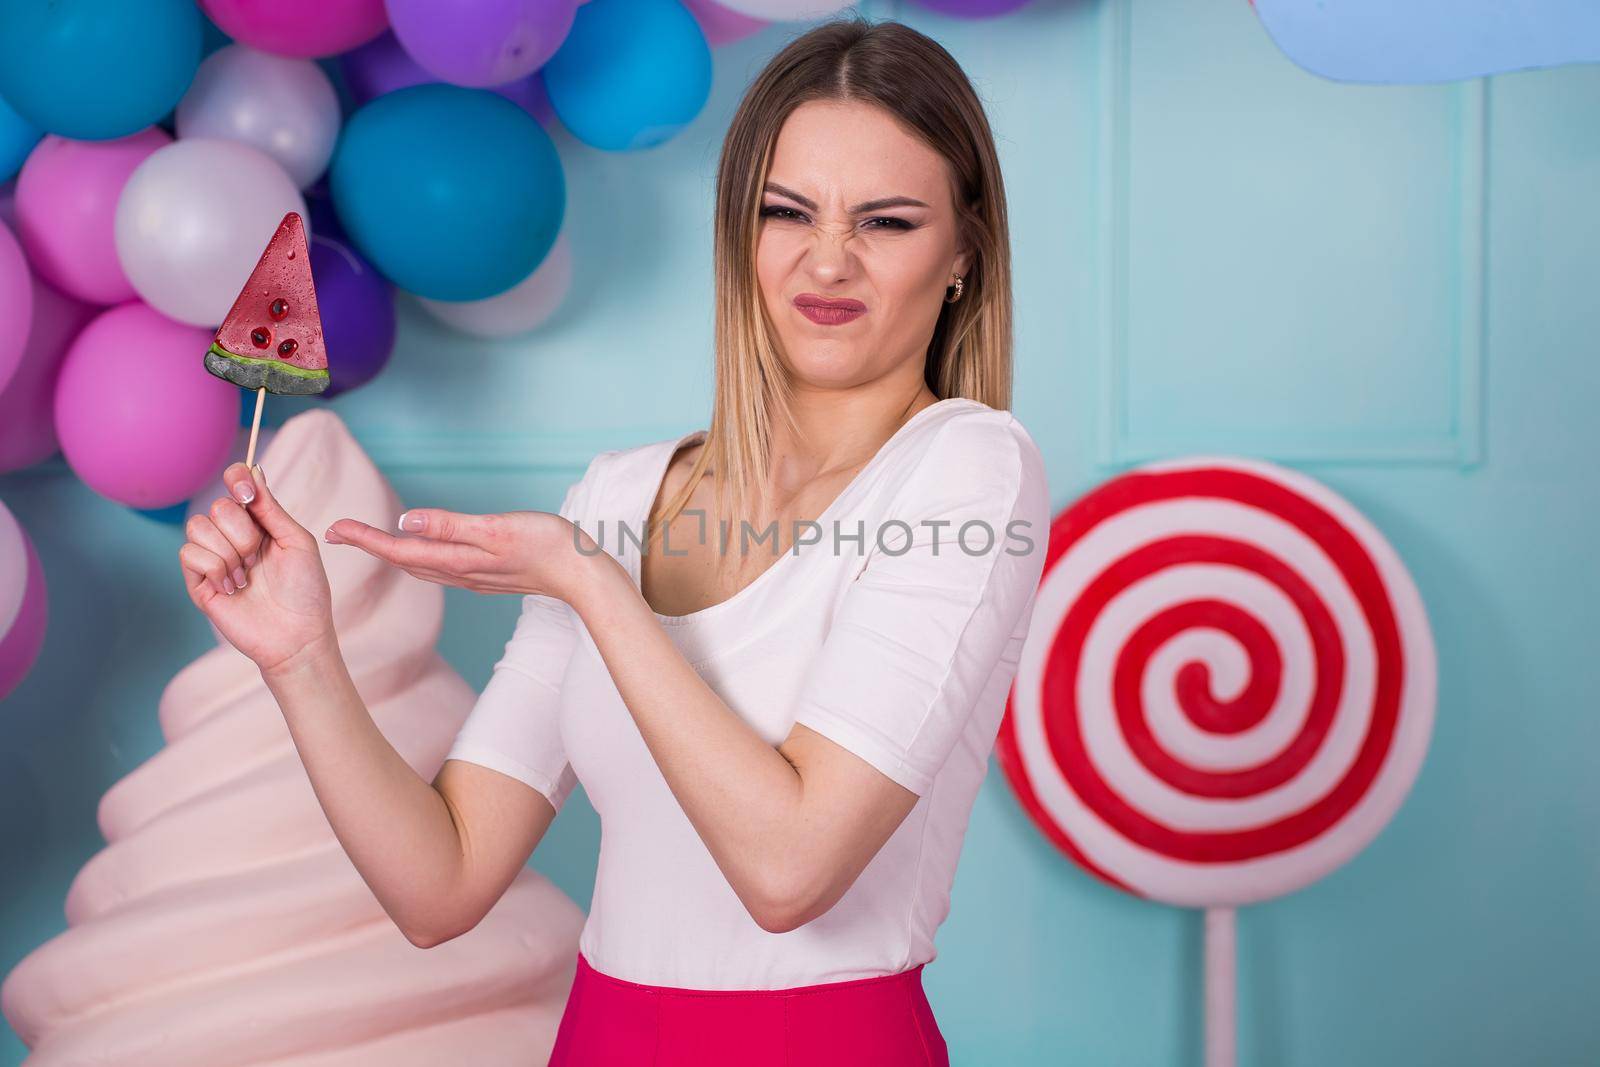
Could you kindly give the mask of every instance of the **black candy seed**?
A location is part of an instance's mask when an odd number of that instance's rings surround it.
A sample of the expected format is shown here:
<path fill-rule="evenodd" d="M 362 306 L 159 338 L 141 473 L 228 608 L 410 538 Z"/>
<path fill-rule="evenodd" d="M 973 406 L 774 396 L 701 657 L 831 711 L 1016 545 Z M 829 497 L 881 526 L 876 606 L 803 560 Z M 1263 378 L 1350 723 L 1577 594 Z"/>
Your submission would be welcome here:
<path fill-rule="evenodd" d="M 271 342 L 271 331 L 264 327 L 257 327 L 252 332 L 250 336 L 253 344 L 260 348 L 265 348 L 269 346 Z"/>

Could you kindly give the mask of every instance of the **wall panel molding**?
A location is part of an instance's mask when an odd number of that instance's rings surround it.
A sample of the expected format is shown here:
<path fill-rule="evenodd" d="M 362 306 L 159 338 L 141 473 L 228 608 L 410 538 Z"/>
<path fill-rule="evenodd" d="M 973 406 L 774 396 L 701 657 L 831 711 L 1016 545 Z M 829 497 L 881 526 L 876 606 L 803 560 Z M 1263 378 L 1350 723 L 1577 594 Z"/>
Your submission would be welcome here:
<path fill-rule="evenodd" d="M 1104 466 L 1126 465 L 1188 452 L 1239 452 L 1281 461 L 1315 463 L 1476 465 L 1483 457 L 1483 364 L 1485 359 L 1487 140 L 1489 116 L 1489 78 L 1449 85 L 1451 116 L 1451 194 L 1455 197 L 1450 287 L 1453 304 L 1447 378 L 1438 385 L 1447 392 L 1452 424 L 1443 432 L 1424 426 L 1381 433 L 1353 426 L 1348 432 L 1318 431 L 1291 435 L 1244 426 L 1227 434 L 1135 431 L 1129 377 L 1135 357 L 1130 350 L 1130 127 L 1133 44 L 1132 0 L 1104 0 L 1098 19 L 1099 48 L 1096 218 L 1098 394 L 1094 413 L 1097 462 Z"/>
<path fill-rule="evenodd" d="M 350 425 L 351 432 L 385 474 L 420 472 L 471 475 L 498 475 L 522 473 L 555 474 L 581 473 L 597 453 L 678 437 L 693 427 L 654 429 L 643 427 L 588 429 L 576 431 L 413 431 L 391 427 L 365 428 Z M 60 453 L 43 462 L 2 477 L 73 475 Z"/>

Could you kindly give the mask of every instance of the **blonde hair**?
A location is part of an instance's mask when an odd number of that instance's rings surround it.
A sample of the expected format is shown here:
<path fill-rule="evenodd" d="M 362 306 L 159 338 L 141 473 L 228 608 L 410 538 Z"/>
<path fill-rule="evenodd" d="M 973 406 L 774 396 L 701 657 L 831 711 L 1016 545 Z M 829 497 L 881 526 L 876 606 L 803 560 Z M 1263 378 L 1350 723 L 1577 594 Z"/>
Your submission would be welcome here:
<path fill-rule="evenodd" d="M 712 530 L 733 523 L 765 481 L 770 459 L 772 418 L 793 427 L 789 386 L 760 293 L 755 264 L 762 195 L 778 134 L 789 114 L 802 103 L 817 100 L 864 102 L 883 108 L 948 161 L 961 242 L 973 251 L 959 301 L 943 304 L 927 351 L 925 381 L 937 398 L 966 397 L 998 409 L 1010 409 L 1012 310 L 1009 235 L 1001 170 L 985 112 L 969 80 L 951 55 L 933 39 L 897 21 L 873 22 L 854 14 L 822 23 L 789 42 L 763 69 L 746 92 L 725 136 L 717 175 L 714 232 L 715 328 L 715 385 L 713 409 L 704 444 L 684 484 L 649 515 L 647 546 L 684 508 L 709 467 L 717 502 Z"/>

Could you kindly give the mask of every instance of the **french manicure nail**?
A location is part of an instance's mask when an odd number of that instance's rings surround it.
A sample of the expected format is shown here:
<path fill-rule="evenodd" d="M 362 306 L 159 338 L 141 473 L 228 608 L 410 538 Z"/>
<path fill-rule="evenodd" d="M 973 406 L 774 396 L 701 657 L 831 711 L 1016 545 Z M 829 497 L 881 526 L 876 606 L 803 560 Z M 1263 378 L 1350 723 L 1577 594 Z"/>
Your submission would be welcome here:
<path fill-rule="evenodd" d="M 224 592 L 230 596 L 235 592 L 233 583 L 229 577 L 224 576 L 223 583 Z"/>
<path fill-rule="evenodd" d="M 422 530 L 424 525 L 424 520 L 422 516 L 418 515 L 412 515 L 410 511 L 406 511 L 400 517 L 398 523 L 399 528 L 403 530 L 416 532 Z"/>
<path fill-rule="evenodd" d="M 253 500 L 255 493 L 254 487 L 244 480 L 234 484 L 234 493 L 239 502 L 246 504 Z"/>
<path fill-rule="evenodd" d="M 242 588 L 246 586 L 247 582 L 245 573 L 242 565 L 234 568 L 232 575 L 233 582 L 236 588 Z"/>

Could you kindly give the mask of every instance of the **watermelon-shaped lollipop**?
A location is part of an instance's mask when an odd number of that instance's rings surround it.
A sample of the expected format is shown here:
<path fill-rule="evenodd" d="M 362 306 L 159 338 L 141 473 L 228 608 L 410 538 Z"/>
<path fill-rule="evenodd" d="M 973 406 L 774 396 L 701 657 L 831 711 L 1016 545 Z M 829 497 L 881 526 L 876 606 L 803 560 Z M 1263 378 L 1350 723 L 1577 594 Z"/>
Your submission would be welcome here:
<path fill-rule="evenodd" d="M 262 389 L 278 394 L 309 395 L 323 392 L 329 383 L 327 358 L 302 219 L 296 211 L 285 215 L 216 334 L 204 361 L 208 372 L 246 388 Z"/>

